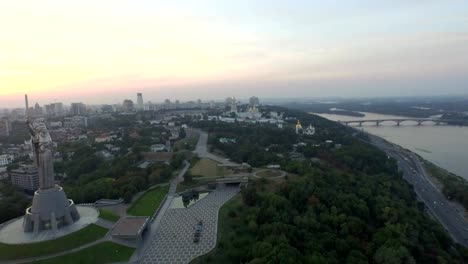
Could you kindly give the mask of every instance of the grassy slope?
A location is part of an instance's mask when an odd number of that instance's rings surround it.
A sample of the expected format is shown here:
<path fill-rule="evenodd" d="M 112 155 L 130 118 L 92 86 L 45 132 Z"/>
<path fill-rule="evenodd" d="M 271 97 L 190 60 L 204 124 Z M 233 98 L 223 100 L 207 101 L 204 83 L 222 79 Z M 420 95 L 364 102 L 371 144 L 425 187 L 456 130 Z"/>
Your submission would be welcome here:
<path fill-rule="evenodd" d="M 120 216 L 109 210 L 101 208 L 99 208 L 100 213 L 99 217 L 106 220 L 113 222 L 115 222 L 119 220 L 120 218 Z"/>
<path fill-rule="evenodd" d="M 222 249 L 227 248 L 235 250 L 235 245 L 230 245 L 235 241 L 241 241 L 248 242 L 251 238 L 248 237 L 249 232 L 248 227 L 238 216 L 239 214 L 238 210 L 242 205 L 242 195 L 238 195 L 229 201 L 220 209 L 218 227 L 218 239 L 216 248 L 209 253 L 192 261 L 191 264 L 212 263 L 232 263 L 229 252 Z M 246 235 L 242 240 L 232 238 L 240 235 Z M 234 214 L 231 212 L 237 212 Z"/>
<path fill-rule="evenodd" d="M 199 175 L 205 177 L 215 178 L 225 176 L 229 171 L 223 168 L 221 168 L 217 166 L 219 163 L 210 159 L 203 158 L 198 161 L 193 167 L 190 171 L 192 175 L 196 176 Z"/>
<path fill-rule="evenodd" d="M 194 176 L 191 182 L 180 182 L 177 187 L 177 192 L 181 192 L 186 190 L 192 188 L 208 184 L 208 183 L 213 182 L 216 178 L 220 178 L 233 173 L 231 170 L 223 168 L 217 166 L 219 163 L 210 159 L 202 158 L 190 169 L 190 173 Z"/>
<path fill-rule="evenodd" d="M 33 257 L 45 255 L 64 251 L 84 245 L 104 237 L 108 230 L 99 226 L 92 224 L 78 231 L 54 240 L 28 244 L 20 245 L 0 244 L 0 260 L 9 260 Z"/>
<path fill-rule="evenodd" d="M 168 191 L 169 186 L 165 186 L 163 187 L 159 187 L 152 189 L 148 191 L 144 194 L 136 201 L 132 205 L 127 211 L 128 215 L 139 216 L 152 216 L 161 203 Z"/>
<path fill-rule="evenodd" d="M 70 264 L 97 264 L 119 262 L 128 261 L 133 253 L 134 249 L 110 242 L 104 242 L 88 248 L 87 248 L 77 252 L 58 257 L 36 262 L 33 264 L 61 264 L 65 263 Z"/>

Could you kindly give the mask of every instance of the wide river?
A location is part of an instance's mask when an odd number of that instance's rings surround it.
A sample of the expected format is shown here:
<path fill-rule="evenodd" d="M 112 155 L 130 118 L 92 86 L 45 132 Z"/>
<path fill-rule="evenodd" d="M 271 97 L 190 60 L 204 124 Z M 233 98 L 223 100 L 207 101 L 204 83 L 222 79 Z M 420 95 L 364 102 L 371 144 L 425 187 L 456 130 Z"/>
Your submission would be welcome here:
<path fill-rule="evenodd" d="M 366 123 L 362 125 L 362 129 L 368 132 L 381 137 L 389 141 L 411 150 L 428 160 L 439 166 L 468 180 L 468 127 L 450 126 L 443 125 L 437 126 L 425 122 L 421 126 L 417 126 L 415 122 L 406 121 L 401 123 L 399 127 L 393 122 L 385 122 L 377 126 L 373 123 Z M 332 121 L 339 121 L 369 119 L 404 118 L 401 116 L 395 116 L 370 113 L 363 113 L 366 117 L 356 117 L 328 114 L 317 114 Z"/>

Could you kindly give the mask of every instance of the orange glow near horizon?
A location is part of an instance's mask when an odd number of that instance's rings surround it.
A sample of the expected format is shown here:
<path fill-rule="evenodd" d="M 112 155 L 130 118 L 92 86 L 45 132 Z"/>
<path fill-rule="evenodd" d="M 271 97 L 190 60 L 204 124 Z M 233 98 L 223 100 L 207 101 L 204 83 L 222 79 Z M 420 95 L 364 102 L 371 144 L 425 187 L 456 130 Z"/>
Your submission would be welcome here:
<path fill-rule="evenodd" d="M 171 94 L 167 91 L 172 89 L 181 95 L 206 97 L 225 96 L 221 89 L 228 89 L 228 94 L 238 96 L 246 92 L 269 96 L 286 96 L 296 92 L 306 95 L 343 95 L 342 90 L 361 94 L 362 88 L 359 82 L 372 87 L 374 80 L 380 80 L 388 88 L 385 81 L 396 82 L 407 79 L 416 80 L 407 83 L 412 86 L 416 83 L 421 91 L 426 91 L 427 76 L 443 80 L 463 77 L 454 92 L 460 91 L 465 82 L 468 65 L 468 20 L 462 11 L 465 4 L 461 1 L 452 4 L 440 3 L 410 3 L 402 0 L 388 8 L 362 0 L 362 9 L 348 3 L 337 4 L 298 0 L 280 2 L 241 0 L 237 1 L 175 2 L 140 0 L 136 1 L 88 0 L 69 2 L 50 0 L 34 1 L 20 0 L 0 2 L 0 107 L 18 102 L 25 92 L 45 101 L 77 96 L 103 95 L 126 91 L 133 94 L 135 90 L 150 87 L 159 93 Z M 382 94 L 387 91 L 382 88 L 369 88 L 368 93 Z M 212 84 L 200 94 L 189 87 L 202 87 Z M 275 94 L 268 87 L 282 85 Z M 445 91 L 439 85 L 432 92 Z M 323 10 L 333 11 L 325 16 Z"/>

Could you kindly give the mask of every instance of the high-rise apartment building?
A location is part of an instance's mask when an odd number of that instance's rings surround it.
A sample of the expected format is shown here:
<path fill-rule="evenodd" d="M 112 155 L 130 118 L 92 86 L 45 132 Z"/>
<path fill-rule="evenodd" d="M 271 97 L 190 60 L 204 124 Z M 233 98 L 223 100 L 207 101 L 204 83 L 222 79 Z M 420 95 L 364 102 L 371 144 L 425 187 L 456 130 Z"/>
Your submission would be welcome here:
<path fill-rule="evenodd" d="M 144 109 L 143 97 L 142 93 L 137 93 L 137 110 L 139 111 L 143 111 Z"/>
<path fill-rule="evenodd" d="M 63 116 L 64 114 L 64 110 L 63 103 L 51 103 L 53 104 L 45 105 L 46 113 L 46 115 L 50 117 L 59 116 Z"/>
<path fill-rule="evenodd" d="M 123 110 L 127 112 L 132 112 L 134 108 L 134 105 L 132 100 L 127 99 L 123 101 Z"/>
<path fill-rule="evenodd" d="M 73 103 L 71 104 L 70 113 L 72 115 L 82 115 L 86 114 L 86 108 L 85 104 L 81 103 Z"/>

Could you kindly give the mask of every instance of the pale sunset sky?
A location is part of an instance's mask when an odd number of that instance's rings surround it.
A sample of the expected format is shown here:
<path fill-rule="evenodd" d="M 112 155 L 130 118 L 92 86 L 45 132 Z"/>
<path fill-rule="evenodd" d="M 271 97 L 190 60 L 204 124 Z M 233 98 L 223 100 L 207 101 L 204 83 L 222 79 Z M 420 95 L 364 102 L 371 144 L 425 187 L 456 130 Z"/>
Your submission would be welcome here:
<path fill-rule="evenodd" d="M 145 101 L 160 102 L 166 98 L 183 100 L 196 99 L 221 99 L 231 95 L 244 98 L 254 95 L 261 97 L 312 97 L 341 96 L 345 97 L 427 95 L 468 95 L 468 0 L 390 0 L 386 1 L 366 0 L 317 1 L 311 0 L 194 0 L 187 1 L 97 0 L 63 1 L 38 0 L 2 0 L 0 4 L 0 108 L 23 106 L 23 94 L 28 93 L 33 104 L 37 101 L 41 104 L 53 102 L 116 103 L 128 98 L 135 100 L 137 92 L 143 92 Z"/>

